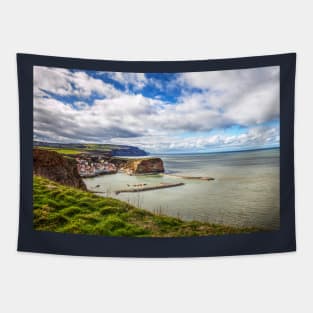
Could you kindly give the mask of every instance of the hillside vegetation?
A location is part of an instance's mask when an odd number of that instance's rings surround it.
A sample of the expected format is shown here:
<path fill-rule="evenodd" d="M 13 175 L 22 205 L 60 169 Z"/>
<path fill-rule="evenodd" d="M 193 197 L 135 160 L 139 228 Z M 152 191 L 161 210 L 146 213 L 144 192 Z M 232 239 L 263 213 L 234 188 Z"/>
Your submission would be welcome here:
<path fill-rule="evenodd" d="M 34 175 L 33 194 L 34 212 L 34 229 L 41 231 L 49 231 L 79 234 L 102 235 L 106 236 L 165 237 L 216 235 L 254 232 L 261 230 L 256 228 L 237 228 L 194 221 L 190 222 L 183 221 L 177 218 L 154 214 L 148 211 L 136 208 L 125 202 L 110 198 L 101 197 L 89 192 L 74 188 L 62 185 L 48 179 Z"/>
<path fill-rule="evenodd" d="M 83 150 L 74 149 L 60 148 L 48 147 L 42 146 L 38 146 L 35 148 L 39 149 L 53 151 L 61 154 L 68 155 L 75 155 L 83 153 Z"/>
<path fill-rule="evenodd" d="M 33 141 L 34 148 L 50 150 L 57 152 L 63 155 L 74 156 L 82 153 L 86 153 L 93 154 L 93 153 L 106 155 L 109 156 L 145 156 L 149 154 L 147 152 L 139 148 L 132 146 L 121 145 L 105 144 L 94 144 L 72 143 L 52 143 L 37 141 Z"/>

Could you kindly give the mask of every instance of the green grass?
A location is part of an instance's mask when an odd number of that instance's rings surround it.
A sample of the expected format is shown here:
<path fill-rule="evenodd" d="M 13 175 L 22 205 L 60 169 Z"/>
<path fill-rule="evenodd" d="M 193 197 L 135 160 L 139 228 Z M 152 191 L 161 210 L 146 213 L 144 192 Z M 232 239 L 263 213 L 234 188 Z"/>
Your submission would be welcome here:
<path fill-rule="evenodd" d="M 38 146 L 35 148 L 41 149 L 58 152 L 59 153 L 65 155 L 73 155 L 92 151 L 105 152 L 109 152 L 113 150 L 117 150 L 126 149 L 124 148 L 116 145 L 102 144 L 84 144 L 84 147 L 78 149 L 72 148 L 63 148 L 44 146 Z"/>
<path fill-rule="evenodd" d="M 86 150 L 92 150 L 101 151 L 105 151 L 118 150 L 122 149 L 122 148 L 116 145 L 104 144 L 85 144 Z"/>
<path fill-rule="evenodd" d="M 58 152 L 58 153 L 66 155 L 73 155 L 83 153 L 83 151 L 82 150 L 74 149 L 59 148 L 53 147 L 49 147 L 39 146 L 35 148 L 42 149 L 52 151 Z"/>
<path fill-rule="evenodd" d="M 189 222 L 176 218 L 158 214 L 154 214 L 145 210 L 136 208 L 124 202 L 110 198 L 104 198 L 91 193 L 61 185 L 57 183 L 39 176 L 34 176 L 33 193 L 33 199 L 34 229 L 41 231 L 47 231 L 67 233 L 111 236 L 152 237 L 168 237 L 191 236 L 218 235 L 240 233 L 248 233 L 262 230 L 255 228 L 238 228 L 199 222 L 195 221 Z"/>
<path fill-rule="evenodd" d="M 66 148 L 67 147 L 61 148 L 49 146 L 37 146 L 36 148 L 49 150 L 57 152 L 65 155 L 76 154 L 93 151 L 102 152 L 109 152 L 113 150 L 119 150 L 128 149 L 127 147 L 119 146 L 120 145 L 102 144 L 80 144 L 80 147 L 76 149 L 75 147 L 71 148 L 72 147 Z"/>

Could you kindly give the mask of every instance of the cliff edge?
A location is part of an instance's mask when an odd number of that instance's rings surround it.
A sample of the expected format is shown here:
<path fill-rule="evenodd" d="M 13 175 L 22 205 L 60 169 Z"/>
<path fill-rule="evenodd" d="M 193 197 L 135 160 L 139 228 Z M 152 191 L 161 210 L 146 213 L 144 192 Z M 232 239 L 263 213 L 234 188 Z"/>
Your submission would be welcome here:
<path fill-rule="evenodd" d="M 83 190 L 87 190 L 86 186 L 79 174 L 77 168 L 76 161 L 73 159 L 65 157 L 56 152 L 47 150 L 33 149 L 33 173 L 35 174 L 49 179 L 64 185 L 82 189 Z"/>

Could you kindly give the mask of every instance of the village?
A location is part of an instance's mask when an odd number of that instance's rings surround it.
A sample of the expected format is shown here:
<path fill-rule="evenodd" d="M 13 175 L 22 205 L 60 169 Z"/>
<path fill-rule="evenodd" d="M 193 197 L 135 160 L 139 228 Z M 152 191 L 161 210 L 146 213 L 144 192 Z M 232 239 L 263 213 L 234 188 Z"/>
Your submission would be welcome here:
<path fill-rule="evenodd" d="M 81 177 L 92 177 L 104 174 L 114 174 L 117 172 L 117 168 L 115 164 L 111 163 L 105 158 L 102 156 L 85 156 L 83 157 L 81 156 L 76 158 L 78 172 Z"/>

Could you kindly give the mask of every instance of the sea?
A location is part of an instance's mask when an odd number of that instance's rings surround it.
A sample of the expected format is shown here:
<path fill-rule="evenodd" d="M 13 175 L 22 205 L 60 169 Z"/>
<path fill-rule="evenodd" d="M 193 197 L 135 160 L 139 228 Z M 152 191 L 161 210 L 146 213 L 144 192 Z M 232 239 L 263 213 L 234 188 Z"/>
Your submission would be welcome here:
<path fill-rule="evenodd" d="M 163 161 L 167 175 L 130 176 L 123 173 L 107 175 L 84 179 L 88 189 L 100 192 L 99 195 L 113 197 L 158 214 L 163 214 L 187 220 L 194 220 L 240 227 L 260 227 L 273 230 L 280 229 L 280 167 L 279 163 L 280 155 L 280 150 L 276 148 L 263 150 L 231 152 L 158 155 Z M 178 183 L 183 181 L 184 185 L 176 187 L 131 193 L 114 194 L 116 190 L 125 189 L 137 184 L 146 184 L 146 186 L 158 185 L 162 183 Z M 213 181 L 194 180 L 177 177 L 170 175 L 195 176 L 203 176 L 214 177 Z"/>

